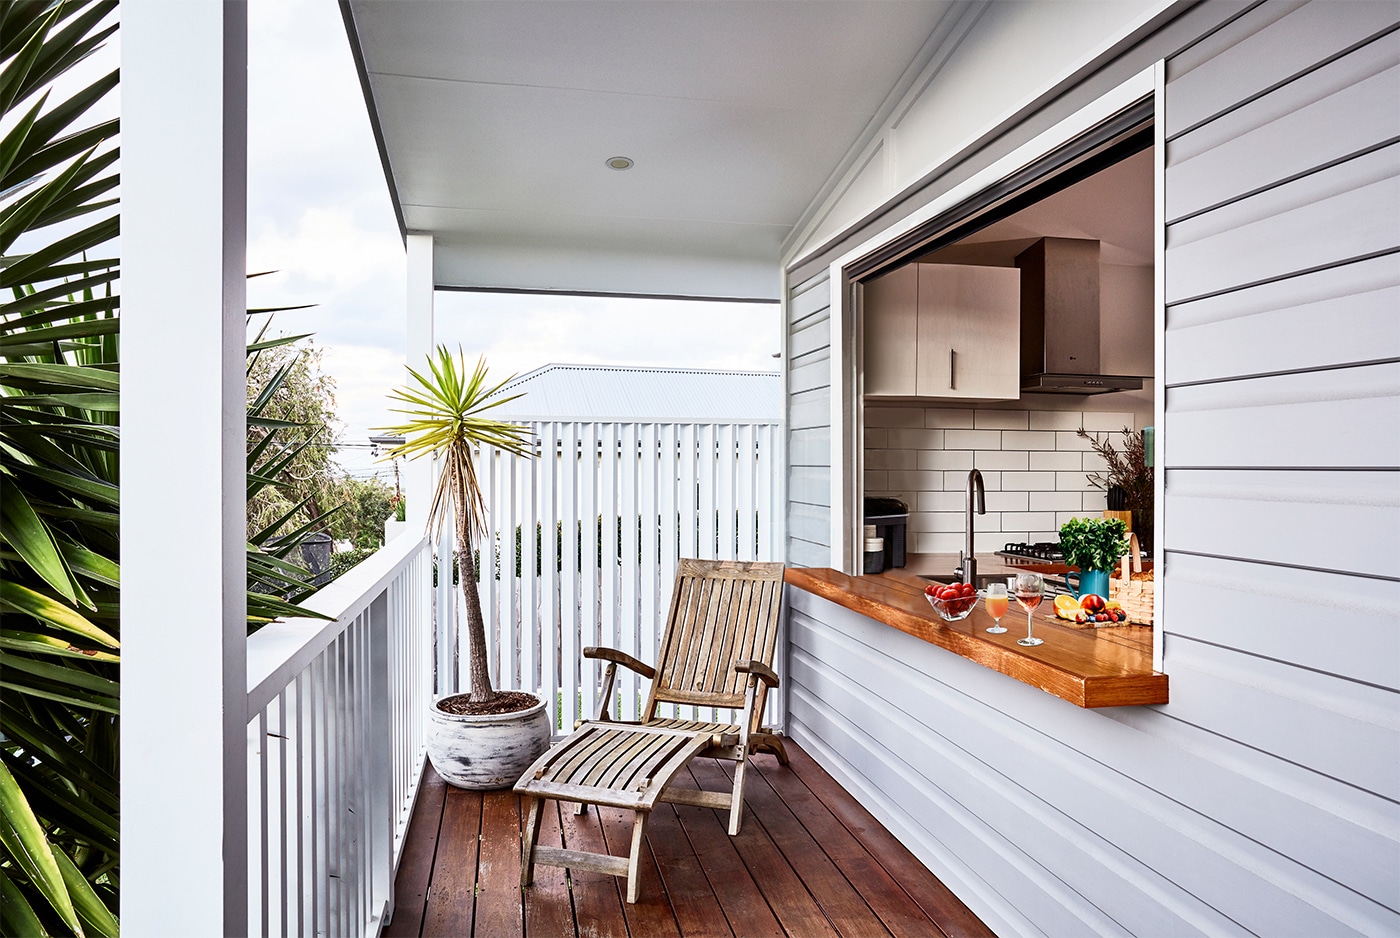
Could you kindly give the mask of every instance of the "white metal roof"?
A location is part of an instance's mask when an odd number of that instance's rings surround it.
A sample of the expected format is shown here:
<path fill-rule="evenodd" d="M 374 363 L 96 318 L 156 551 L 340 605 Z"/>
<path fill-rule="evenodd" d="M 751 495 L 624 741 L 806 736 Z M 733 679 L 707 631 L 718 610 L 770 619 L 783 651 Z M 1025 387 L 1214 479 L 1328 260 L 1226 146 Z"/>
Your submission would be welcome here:
<path fill-rule="evenodd" d="M 500 419 L 591 422 L 776 423 L 782 418 L 781 375 L 772 373 L 597 365 L 550 364 L 513 380 L 501 393 L 525 395 L 492 410 L 492 416 Z"/>
<path fill-rule="evenodd" d="M 956 18 L 965 5 L 949 0 L 579 0 L 444 2 L 432 0 L 342 0 L 395 201 L 405 229 L 435 235 L 435 279 L 440 286 L 760 299 L 777 299 L 781 245 L 808 208 L 856 160 L 878 112 L 897 87 L 912 80 L 937 44 L 925 44 L 945 17 Z M 606 160 L 621 155 L 636 161 L 627 171 L 610 170 Z"/>

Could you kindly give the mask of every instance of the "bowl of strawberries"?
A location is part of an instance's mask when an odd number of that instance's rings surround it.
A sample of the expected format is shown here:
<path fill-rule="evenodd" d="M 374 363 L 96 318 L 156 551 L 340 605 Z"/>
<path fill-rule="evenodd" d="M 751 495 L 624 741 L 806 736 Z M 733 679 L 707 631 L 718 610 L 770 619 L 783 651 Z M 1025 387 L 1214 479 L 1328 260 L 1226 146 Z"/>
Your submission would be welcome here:
<path fill-rule="evenodd" d="M 951 622 L 963 620 L 971 613 L 979 598 L 976 589 L 969 583 L 939 584 L 934 583 L 925 588 L 925 597 L 943 620 Z"/>

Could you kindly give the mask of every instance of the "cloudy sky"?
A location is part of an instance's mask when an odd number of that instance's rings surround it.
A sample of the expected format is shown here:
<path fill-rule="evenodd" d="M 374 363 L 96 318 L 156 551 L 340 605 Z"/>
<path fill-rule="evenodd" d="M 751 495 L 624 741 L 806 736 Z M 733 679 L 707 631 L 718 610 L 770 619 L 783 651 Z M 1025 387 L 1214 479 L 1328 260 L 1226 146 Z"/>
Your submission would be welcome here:
<path fill-rule="evenodd" d="M 279 272 L 250 283 L 252 305 L 318 304 L 315 309 L 279 315 L 276 327 L 285 332 L 312 332 L 324 353 L 324 367 L 337 381 L 337 403 L 345 443 L 361 442 L 389 417 L 385 394 L 403 375 L 405 257 L 336 0 L 254 0 L 250 3 L 249 134 L 249 270 Z M 693 302 L 453 293 L 437 294 L 436 339 L 463 347 L 468 355 L 485 354 L 494 374 L 522 373 L 551 362 L 636 364 L 777 371 L 776 306 L 706 303 L 701 317 Z M 344 451 L 341 462 L 358 475 L 370 469 L 366 454 Z"/>

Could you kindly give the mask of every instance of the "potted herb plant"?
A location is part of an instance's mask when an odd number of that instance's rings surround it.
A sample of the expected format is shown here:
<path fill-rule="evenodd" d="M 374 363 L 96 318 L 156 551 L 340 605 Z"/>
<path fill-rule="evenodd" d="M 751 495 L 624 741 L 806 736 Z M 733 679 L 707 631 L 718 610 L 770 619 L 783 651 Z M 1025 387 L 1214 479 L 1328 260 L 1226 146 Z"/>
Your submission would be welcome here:
<path fill-rule="evenodd" d="M 1077 597 L 1090 592 L 1106 599 L 1109 594 L 1109 573 L 1128 550 L 1127 528 L 1124 522 L 1118 519 L 1088 518 L 1072 518 L 1060 528 L 1060 546 L 1066 564 L 1079 568 L 1079 573 L 1069 572 L 1065 576 L 1072 592 Z"/>
<path fill-rule="evenodd" d="M 408 368 L 412 381 L 391 393 L 391 399 L 408 406 L 393 411 L 409 418 L 399 425 L 382 429 L 406 438 L 384 457 L 437 457 L 441 470 L 429 510 L 428 529 L 438 533 L 450 515 L 454 520 L 469 649 L 470 692 L 440 697 L 430 709 L 428 754 L 436 771 L 450 784 L 475 791 L 507 787 L 549 746 L 551 727 L 544 699 L 521 691 L 497 691 L 493 686 L 489 669 L 474 550 L 476 535 L 485 533 L 485 507 L 473 459 L 473 449 L 484 444 L 525 457 L 533 456 L 531 443 L 522 427 L 490 418 L 486 411 L 521 396 L 500 396 L 506 381 L 490 385 L 483 358 L 468 375 L 460 348 L 456 356 L 440 345 L 426 375 Z"/>

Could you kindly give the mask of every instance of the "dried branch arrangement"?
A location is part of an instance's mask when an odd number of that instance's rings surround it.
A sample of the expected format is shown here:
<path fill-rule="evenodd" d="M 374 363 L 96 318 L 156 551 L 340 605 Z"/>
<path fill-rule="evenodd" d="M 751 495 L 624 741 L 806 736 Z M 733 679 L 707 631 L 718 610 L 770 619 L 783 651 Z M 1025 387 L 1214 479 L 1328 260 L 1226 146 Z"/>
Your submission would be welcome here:
<path fill-rule="evenodd" d="M 1090 473 L 1087 478 L 1091 484 L 1104 490 L 1116 486 L 1124 492 L 1126 510 L 1151 510 L 1154 499 L 1154 470 L 1145 463 L 1145 443 L 1143 434 L 1123 427 L 1124 447 L 1121 453 L 1116 449 L 1111 439 L 1086 432 L 1082 427 L 1076 431 L 1079 436 L 1089 440 L 1091 447 L 1108 464 L 1105 473 Z"/>

